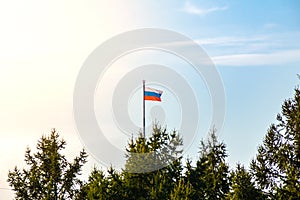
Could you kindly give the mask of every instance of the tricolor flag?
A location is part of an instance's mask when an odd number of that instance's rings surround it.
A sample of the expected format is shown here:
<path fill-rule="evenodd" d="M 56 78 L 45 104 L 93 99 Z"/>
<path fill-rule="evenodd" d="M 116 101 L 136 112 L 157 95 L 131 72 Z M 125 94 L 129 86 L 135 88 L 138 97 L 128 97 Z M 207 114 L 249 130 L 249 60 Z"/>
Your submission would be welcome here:
<path fill-rule="evenodd" d="M 163 91 L 147 87 L 145 87 L 144 94 L 144 100 L 159 101 L 161 101 L 161 96 L 163 92 Z"/>

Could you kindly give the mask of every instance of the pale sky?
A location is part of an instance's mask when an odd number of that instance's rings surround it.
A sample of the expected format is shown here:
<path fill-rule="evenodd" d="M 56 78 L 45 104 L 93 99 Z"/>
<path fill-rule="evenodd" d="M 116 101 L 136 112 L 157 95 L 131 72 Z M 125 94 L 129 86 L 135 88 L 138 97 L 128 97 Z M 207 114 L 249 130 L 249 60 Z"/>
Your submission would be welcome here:
<path fill-rule="evenodd" d="M 139 0 L 131 1 L 114 0 L 109 2 L 92 0 L 88 1 L 61 1 L 14 0 L 0 2 L 0 89 L 1 93 L 0 104 L 0 158 L 0 199 L 13 199 L 13 194 L 6 181 L 8 170 L 16 166 L 24 166 L 24 154 L 27 146 L 34 149 L 38 139 L 44 134 L 48 134 L 52 128 L 56 128 L 67 143 L 65 154 L 70 158 L 76 155 L 83 147 L 76 129 L 73 117 L 73 94 L 76 78 L 83 63 L 92 51 L 109 38 L 126 31 L 139 28 L 154 28 L 169 29 L 183 34 L 197 42 L 213 60 L 223 81 L 226 98 L 226 115 L 223 128 L 220 134 L 220 140 L 226 142 L 229 156 L 228 161 L 232 167 L 238 162 L 248 165 L 250 160 L 255 156 L 256 150 L 267 130 L 270 123 L 274 122 L 284 99 L 292 97 L 294 88 L 299 82 L 296 75 L 300 70 L 300 3 L 296 1 L 235 1 L 231 0 L 197 1 L 143 1 Z M 84 168 L 84 175 L 88 174 L 94 164 L 101 166 L 90 156 L 90 161 Z"/>

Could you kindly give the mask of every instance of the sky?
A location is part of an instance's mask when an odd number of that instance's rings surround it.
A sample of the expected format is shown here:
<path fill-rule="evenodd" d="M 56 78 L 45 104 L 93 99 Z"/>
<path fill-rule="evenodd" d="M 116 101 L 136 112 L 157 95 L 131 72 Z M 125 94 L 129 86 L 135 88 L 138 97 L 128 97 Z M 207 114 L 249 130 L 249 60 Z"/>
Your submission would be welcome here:
<path fill-rule="evenodd" d="M 13 193 L 6 182 L 8 170 L 15 166 L 24 167 L 24 155 L 26 147 L 34 148 L 39 138 L 44 134 L 49 134 L 52 128 L 56 128 L 60 134 L 67 142 L 65 153 L 71 160 L 84 146 L 76 127 L 73 114 L 73 93 L 77 77 L 84 62 L 94 49 L 112 37 L 127 31 L 142 28 L 154 28 L 167 29 L 183 34 L 199 44 L 212 60 L 222 80 L 226 98 L 226 111 L 223 127 L 219 132 L 219 139 L 226 144 L 229 156 L 227 162 L 233 167 L 238 162 L 248 166 L 264 136 L 270 124 L 276 122 L 276 115 L 280 112 L 282 101 L 293 96 L 293 90 L 299 83 L 297 76 L 300 71 L 300 4 L 297 0 L 275 1 L 234 1 L 228 0 L 198 1 L 194 0 L 184 1 L 176 1 L 114 0 L 109 2 L 92 0 L 88 1 L 61 1 L 13 0 L 9 1 L 0 1 L 0 89 L 1 93 L 0 104 L 0 199 L 13 199 Z M 200 113 L 201 117 L 211 111 L 207 93 L 198 104 L 204 113 Z M 87 176 L 93 165 L 101 167 L 95 158 L 90 157 L 82 173 Z M 175 112 L 181 112 L 174 101 L 169 104 L 162 104 L 167 120 L 168 110 L 174 104 Z M 114 90 L 113 85 L 98 86 L 107 91 Z M 131 61 L 119 59 L 121 63 L 137 63 L 136 58 Z M 117 77 L 117 72 L 112 71 L 108 79 Z M 138 103 L 134 91 L 132 97 L 133 104 Z M 194 85 L 190 85 L 196 91 L 203 86 Z M 165 101 L 173 96 L 165 92 Z M 147 57 L 153 54 L 145 52 L 143 58 Z M 154 111 L 161 112 L 157 106 Z M 154 87 L 163 87 L 154 83 Z M 113 121 L 109 126 L 114 127 Z M 181 119 L 172 119 L 176 122 Z M 166 61 L 162 64 L 170 64 Z M 126 142 L 126 138 L 120 142 Z"/>

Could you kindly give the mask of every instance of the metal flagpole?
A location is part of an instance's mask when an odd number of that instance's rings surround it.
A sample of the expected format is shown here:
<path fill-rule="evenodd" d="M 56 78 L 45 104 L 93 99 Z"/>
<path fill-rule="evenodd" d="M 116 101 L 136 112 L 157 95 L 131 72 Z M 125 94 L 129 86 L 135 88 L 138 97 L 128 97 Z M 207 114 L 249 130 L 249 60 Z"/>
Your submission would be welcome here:
<path fill-rule="evenodd" d="M 143 80 L 143 136 L 145 139 L 145 80 Z"/>

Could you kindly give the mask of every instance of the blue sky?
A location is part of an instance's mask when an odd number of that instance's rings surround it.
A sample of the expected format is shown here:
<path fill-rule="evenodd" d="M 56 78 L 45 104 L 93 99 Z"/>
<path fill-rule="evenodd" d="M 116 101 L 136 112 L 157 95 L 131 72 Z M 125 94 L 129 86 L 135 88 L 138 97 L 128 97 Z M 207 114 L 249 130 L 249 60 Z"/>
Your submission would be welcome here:
<path fill-rule="evenodd" d="M 228 146 L 230 164 L 240 162 L 247 165 L 256 152 L 257 147 L 260 143 L 270 124 L 275 121 L 276 115 L 280 111 L 283 100 L 292 96 L 294 87 L 298 84 L 297 75 L 300 69 L 299 64 L 300 60 L 299 41 L 300 13 L 298 12 L 300 5 L 298 1 L 196 1 L 174 2 L 170 7 L 170 1 L 165 1 L 161 4 L 154 4 L 158 10 L 152 20 L 164 19 L 161 23 L 163 27 L 182 32 L 197 41 L 206 51 L 215 63 L 223 79 L 227 100 L 226 117 L 221 137 Z"/>
<path fill-rule="evenodd" d="M 215 64 L 223 81 L 226 97 L 226 115 L 220 139 L 227 144 L 229 157 L 228 161 L 232 167 L 238 162 L 248 165 L 250 160 L 255 156 L 257 146 L 261 143 L 270 123 L 274 122 L 284 99 L 292 97 L 294 88 L 300 83 L 296 75 L 300 70 L 300 4 L 297 0 L 276 1 L 272 0 L 260 1 L 198 1 L 194 0 L 184 1 L 149 1 L 141 0 L 127 1 L 115 0 L 108 2 L 95 0 L 78 2 L 69 0 L 62 2 L 58 0 L 42 2 L 36 0 L 0 2 L 0 21 L 2 25 L 0 36 L 0 88 L 1 92 L 0 107 L 0 118 L 2 122 L 0 128 L 1 153 L 0 170 L 0 189 L 0 196 L 6 199 L 12 199 L 12 194 L 6 182 L 7 171 L 17 165 L 22 167 L 26 146 L 34 147 L 40 137 L 55 127 L 68 142 L 66 153 L 71 159 L 83 146 L 79 138 L 73 118 L 73 93 L 75 81 L 82 64 L 91 52 L 104 41 L 122 32 L 140 28 L 156 28 L 169 29 L 184 34 L 198 43 L 206 52 Z M 93 165 L 99 165 L 91 158 L 84 170 L 86 176 Z"/>
<path fill-rule="evenodd" d="M 185 34 L 200 44 L 215 63 L 223 80 L 226 96 L 226 118 L 220 139 L 228 145 L 229 161 L 232 166 L 238 162 L 248 165 L 250 160 L 255 156 L 257 147 L 261 142 L 270 124 L 276 121 L 276 115 L 280 111 L 282 102 L 293 95 L 293 90 L 299 81 L 296 75 L 300 70 L 299 30 L 300 26 L 300 12 L 299 14 L 300 3 L 296 1 L 167 1 L 146 3 L 144 0 L 144 5 L 148 10 L 137 11 L 137 16 L 147 16 L 138 21 L 146 27 L 158 27 L 170 29 Z"/>

